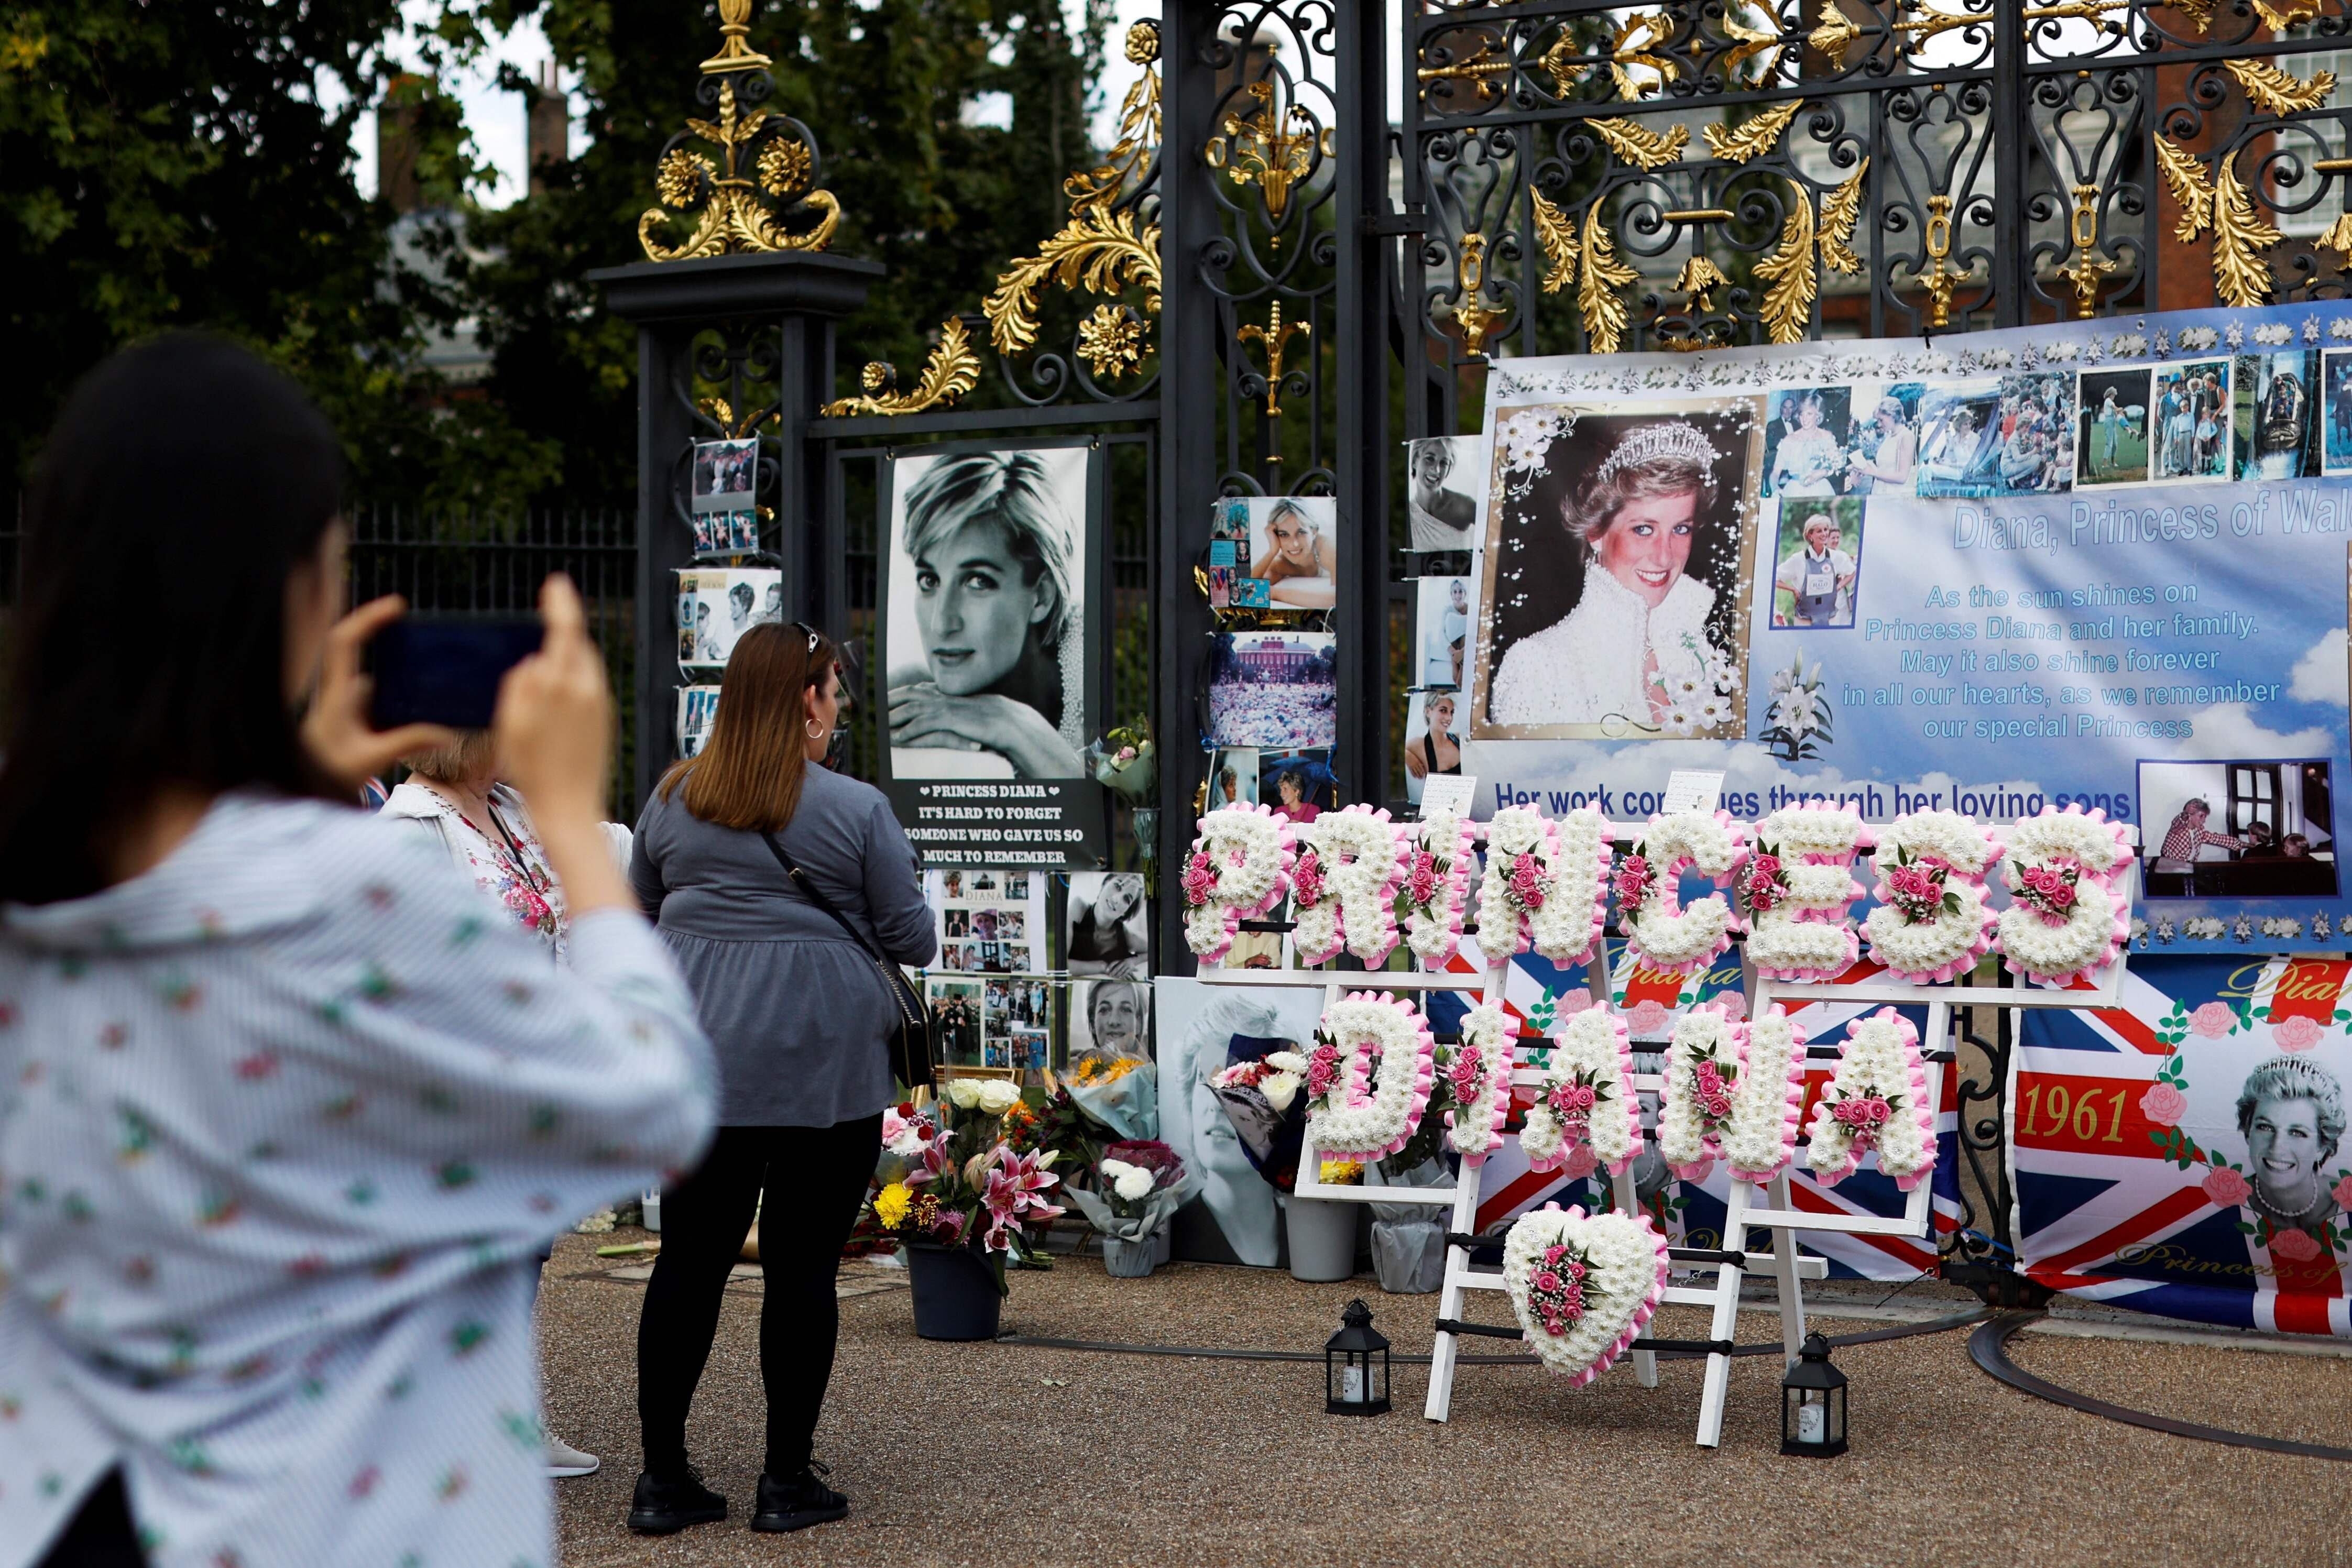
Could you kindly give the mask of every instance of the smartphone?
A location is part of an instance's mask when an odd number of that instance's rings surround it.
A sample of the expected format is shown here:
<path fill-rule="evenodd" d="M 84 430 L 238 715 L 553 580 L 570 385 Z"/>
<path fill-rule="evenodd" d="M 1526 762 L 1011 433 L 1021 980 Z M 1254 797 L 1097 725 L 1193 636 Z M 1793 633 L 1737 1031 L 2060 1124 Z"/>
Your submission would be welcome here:
<path fill-rule="evenodd" d="M 509 668 L 542 646 L 545 630 L 536 616 L 507 617 L 455 616 L 439 617 L 410 614 L 390 623 L 370 643 L 370 663 L 373 684 L 371 718 L 379 730 L 420 721 L 461 729 L 485 729 L 491 726 L 501 681 Z"/>

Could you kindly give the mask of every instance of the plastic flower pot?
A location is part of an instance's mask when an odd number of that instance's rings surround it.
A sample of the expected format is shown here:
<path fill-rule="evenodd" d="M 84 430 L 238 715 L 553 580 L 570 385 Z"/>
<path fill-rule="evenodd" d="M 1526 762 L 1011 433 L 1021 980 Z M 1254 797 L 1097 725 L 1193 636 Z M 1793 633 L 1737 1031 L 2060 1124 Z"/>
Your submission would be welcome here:
<path fill-rule="evenodd" d="M 910 1240 L 906 1247 L 916 1330 L 920 1338 L 943 1341 L 991 1340 L 998 1333 L 1003 1301 L 992 1269 L 980 1253 L 968 1247 L 948 1248 L 929 1241 Z"/>
<path fill-rule="evenodd" d="M 1350 1278 L 1354 1271 L 1359 1206 L 1354 1203 L 1293 1197 L 1287 1201 L 1287 1227 L 1291 1273 L 1301 1281 L 1336 1281 Z"/>
<path fill-rule="evenodd" d="M 1113 1277 L 1130 1278 L 1147 1277 L 1153 1272 L 1158 1261 L 1157 1237 L 1148 1237 L 1133 1240 L 1107 1236 L 1103 1239 L 1103 1260 L 1106 1272 Z"/>

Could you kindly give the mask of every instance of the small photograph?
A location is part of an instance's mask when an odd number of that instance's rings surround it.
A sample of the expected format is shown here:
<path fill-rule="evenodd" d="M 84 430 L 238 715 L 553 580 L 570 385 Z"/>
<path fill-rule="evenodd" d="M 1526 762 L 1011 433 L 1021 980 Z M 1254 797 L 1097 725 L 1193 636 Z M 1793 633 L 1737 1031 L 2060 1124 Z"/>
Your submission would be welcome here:
<path fill-rule="evenodd" d="M 1232 590 L 1232 604 L 1234 608 L 1255 609 L 1268 609 L 1274 604 L 1270 583 L 1265 578 L 1241 577 L 1234 580 Z"/>
<path fill-rule="evenodd" d="M 1281 937 L 1277 933 L 1241 931 L 1235 935 L 1233 945 L 1219 967 L 1230 969 L 1276 968 L 1280 967 Z"/>
<path fill-rule="evenodd" d="M 698 513 L 693 516 L 692 524 L 695 555 L 709 556 L 727 553 L 728 522 L 730 513 Z"/>
<path fill-rule="evenodd" d="M 1297 823 L 1313 821 L 1324 810 L 1338 808 L 1337 778 L 1329 765 L 1328 749 L 1297 749 L 1284 751 L 1260 751 L 1260 800 Z"/>
<path fill-rule="evenodd" d="M 1328 611 L 1335 604 L 1338 550 L 1335 499 L 1329 497 L 1244 497 L 1250 515 L 1249 579 L 1265 582 L 1268 607 Z"/>
<path fill-rule="evenodd" d="M 696 443 L 694 449 L 690 510 L 696 513 L 743 510 L 751 507 L 755 492 L 758 444 L 756 438 Z"/>
<path fill-rule="evenodd" d="M 1917 413 L 1926 388 L 1922 382 L 1864 383 L 1854 385 L 1851 403 L 1853 421 L 1847 438 L 1844 493 L 1851 496 L 1912 494 L 1916 481 L 1919 452 Z"/>
<path fill-rule="evenodd" d="M 689 569 L 677 573 L 680 662 L 688 665 L 724 666 L 740 632 L 759 620 L 761 604 L 772 600 L 780 612 L 782 601 L 781 572 L 773 568 Z"/>
<path fill-rule="evenodd" d="M 1227 747 L 1212 754 L 1208 776 L 1210 809 L 1259 804 L 1259 755 L 1256 747 Z"/>
<path fill-rule="evenodd" d="M 1843 438 L 1851 427 L 1852 388 L 1790 389 L 1767 395 L 1769 416 L 1765 426 L 1762 496 L 1825 497 L 1845 493 L 1847 455 Z"/>
<path fill-rule="evenodd" d="M 2352 472 L 2352 350 L 2329 350 L 2323 355 L 2324 407 L 2320 414 L 2323 423 L 2323 471 L 2330 475 Z"/>
<path fill-rule="evenodd" d="M 1336 634 L 1297 632 L 1221 632 L 1217 637 L 1210 680 L 1210 741 L 1215 746 L 1328 747 L 1337 744 Z"/>
<path fill-rule="evenodd" d="M 1475 549 L 1486 494 L 1483 436 L 1428 437 L 1408 442 L 1408 472 L 1409 548 L 1417 550 L 1459 550 Z"/>
<path fill-rule="evenodd" d="M 1921 462 L 1917 490 L 1921 496 L 1978 497 L 2047 493 L 2070 488 L 2074 478 L 2074 390 L 2071 374 L 2022 374 L 1958 382 L 1927 388 L 1920 402 Z"/>
<path fill-rule="evenodd" d="M 2230 426 L 2230 363 L 2226 359 L 2158 367 L 2154 373 L 2155 479 L 2219 479 L 2227 476 Z"/>
<path fill-rule="evenodd" d="M 2144 891 L 2148 898 L 2216 897 L 2242 898 L 2328 896 L 2340 886 L 2334 855 L 2331 768 L 2322 759 L 2242 760 L 2140 763 L 2137 768 Z"/>
<path fill-rule="evenodd" d="M 1244 496 L 1220 497 L 1213 505 L 1212 541 L 1229 541 L 1238 545 L 1247 545 L 1252 534 L 1250 507 L 1251 498 Z"/>
<path fill-rule="evenodd" d="M 992 1069 L 1004 1069 L 1010 1066 L 1010 1053 L 1007 1042 L 1003 1037 L 992 1037 L 983 1041 L 981 1066 Z"/>
<path fill-rule="evenodd" d="M 1073 1070 L 1090 1060 L 1105 1066 L 1118 1061 L 1150 1061 L 1149 988 L 1132 979 L 1105 978 L 1073 982 L 1068 1057 Z"/>
<path fill-rule="evenodd" d="M 1865 501 L 1849 497 L 1820 501 L 1787 497 L 1780 502 L 1776 539 L 1771 624 L 1790 630 L 1853 628 Z"/>
<path fill-rule="evenodd" d="M 2082 373 L 2078 378 L 2079 425 L 2076 484 L 2082 486 L 2146 482 L 2149 470 L 2148 410 L 2150 403 L 2151 371 L 2145 368 Z"/>
<path fill-rule="evenodd" d="M 1072 873 L 1069 879 L 1064 937 L 1064 962 L 1070 974 L 1138 977 L 1149 975 L 1149 915 L 1142 875 L 1129 873 Z"/>
<path fill-rule="evenodd" d="M 943 936 L 950 939 L 965 939 L 972 935 L 972 912 L 968 909 L 952 907 L 942 912 Z"/>
<path fill-rule="evenodd" d="M 727 524 L 727 548 L 730 553 L 749 553 L 757 551 L 760 548 L 758 514 L 751 510 L 739 510 L 721 514 Z M 781 602 L 781 587 L 776 592 Z"/>
<path fill-rule="evenodd" d="M 706 744 L 713 724 L 720 688 L 716 685 L 692 685 L 678 689 L 678 717 L 676 736 L 677 756 L 682 759 L 697 756 Z"/>
<path fill-rule="evenodd" d="M 1461 688 L 1465 684 L 1471 632 L 1475 627 L 1475 601 L 1474 581 L 1470 576 L 1424 577 L 1417 580 L 1417 640 L 1420 654 L 1417 683 L 1420 686 Z"/>
<path fill-rule="evenodd" d="M 1031 899 L 1032 873 L 1025 872 L 1007 873 L 1004 887 L 1004 898 L 1011 903 L 1023 903 Z"/>
<path fill-rule="evenodd" d="M 968 1065 L 980 1062 L 982 1045 L 982 1014 L 981 982 L 975 980 L 930 978 L 926 980 L 926 998 L 938 1025 L 943 1062 Z"/>
<path fill-rule="evenodd" d="M 1219 538 L 1212 540 L 1209 547 L 1209 562 L 1210 566 L 1236 567 L 1240 565 L 1240 544 L 1234 540 Z"/>
<path fill-rule="evenodd" d="M 970 936 L 983 943 L 1009 943 L 1024 941 L 1027 936 L 1024 912 L 1015 909 L 982 908 L 969 912 L 971 923 Z"/>
<path fill-rule="evenodd" d="M 1213 566 L 1207 569 L 1209 601 L 1212 609 L 1225 609 L 1233 606 L 1235 569 L 1231 566 Z"/>
<path fill-rule="evenodd" d="M 965 972 L 969 968 L 965 948 L 962 944 L 946 944 L 940 949 L 940 968 L 949 972 Z"/>
<path fill-rule="evenodd" d="M 2318 472 L 2311 438 L 2318 354 L 2305 350 L 2241 356 L 2234 361 L 2234 447 L 2236 477 L 2282 480 Z"/>
<path fill-rule="evenodd" d="M 1016 1026 L 1011 1032 L 1006 1042 L 1007 1066 L 1024 1072 L 1042 1071 L 1047 1065 L 1047 1034 L 1042 1030 Z"/>
<path fill-rule="evenodd" d="M 1461 738 L 1457 730 L 1458 694 L 1441 690 L 1410 694 L 1404 747 L 1407 799 L 1417 807 L 1421 803 L 1425 781 L 1432 775 L 1458 775 L 1461 771 Z"/>
<path fill-rule="evenodd" d="M 1003 883 L 998 873 L 992 870 L 982 870 L 974 873 L 969 880 L 969 896 L 976 900 L 992 902 L 1002 894 Z"/>

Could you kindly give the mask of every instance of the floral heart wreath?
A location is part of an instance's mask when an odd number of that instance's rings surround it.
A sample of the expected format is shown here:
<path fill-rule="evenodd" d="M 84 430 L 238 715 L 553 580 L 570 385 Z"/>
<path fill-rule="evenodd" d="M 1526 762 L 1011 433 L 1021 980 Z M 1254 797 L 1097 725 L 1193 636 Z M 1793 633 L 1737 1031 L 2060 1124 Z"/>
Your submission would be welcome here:
<path fill-rule="evenodd" d="M 1289 873 L 1296 858 L 1292 823 L 1267 806 L 1228 806 L 1201 817 L 1196 837 L 1181 874 L 1188 948 L 1205 962 L 1220 961 L 1231 948 L 1242 919 L 1261 914 L 1281 901 L 1289 891 Z"/>
<path fill-rule="evenodd" d="M 1580 1386 L 1595 1378 L 1633 1344 L 1664 1297 L 1669 1265 L 1666 1241 L 1645 1215 L 1587 1214 L 1579 1207 L 1561 1210 L 1556 1203 L 1519 1218 L 1505 1241 L 1503 1266 L 1506 1289 L 1526 1339 L 1544 1366 Z"/>
<path fill-rule="evenodd" d="M 1480 946 L 1493 963 L 1530 949 L 1563 967 L 1584 960 L 1602 933 L 1612 851 L 1606 819 L 1591 808 L 1579 809 L 1554 821 L 1526 806 L 1500 809 L 1487 827 L 1486 867 L 1480 888 Z"/>
<path fill-rule="evenodd" d="M 1402 1149 L 1418 1129 L 1434 1085 L 1434 1043 L 1424 1017 L 1392 994 L 1364 991 L 1349 994 L 1325 1010 L 1307 1060 L 1308 1128 L 1316 1149 L 1321 1156 L 1370 1163 Z"/>
<path fill-rule="evenodd" d="M 1814 1107 L 1806 1163 L 1821 1186 L 1833 1186 L 1857 1168 L 1864 1151 L 1877 1150 L 1879 1170 L 1906 1192 L 1931 1175 L 1937 1157 L 1932 1105 L 1928 1104 L 1924 1065 L 1916 1028 L 1889 1007 L 1850 1022 L 1832 1078 Z"/>
<path fill-rule="evenodd" d="M 1851 904 L 1865 891 L 1850 874 L 1855 853 L 1874 842 L 1874 836 L 1853 810 L 1819 800 L 1778 810 L 1755 826 L 1751 851 L 1734 883 L 1748 930 L 1747 955 L 1765 977 L 1798 983 L 1832 982 L 1851 966 L 1858 953 L 1858 937 L 1850 915 Z"/>
<path fill-rule="evenodd" d="M 1987 904 L 1984 875 L 2006 853 L 2004 846 L 1971 817 L 1952 811 L 1928 810 L 1901 815 L 1879 832 L 1874 862 L 1877 904 L 1863 924 L 1873 958 L 1896 978 L 1914 983 L 1940 983 L 1969 969 L 1991 948 L 1997 916 Z"/>
<path fill-rule="evenodd" d="M 1703 968 L 1727 949 L 1739 925 L 1725 897 L 1712 893 L 1685 909 L 1678 904 L 1676 886 L 1684 869 L 1692 869 L 1720 885 L 1732 879 L 1747 852 L 1742 826 L 1722 810 L 1710 814 L 1693 811 L 1653 817 L 1633 852 L 1617 862 L 1614 877 L 1620 925 L 1633 953 L 1643 966 L 1664 973 L 1686 976 Z"/>
<path fill-rule="evenodd" d="M 2046 808 L 2037 816 L 2020 819 L 2009 834 L 2006 879 L 2013 902 L 1999 919 L 1998 943 L 2010 970 L 2046 985 L 2065 986 L 2112 962 L 2130 938 L 2123 900 L 2111 890 L 2110 880 L 2132 859 L 2123 824 L 2106 821 L 2104 811 L 2070 805 L 2063 812 Z"/>
<path fill-rule="evenodd" d="M 1295 831 L 1297 852 L 1291 870 L 1295 949 L 1301 964 L 1321 965 L 1345 948 L 1374 970 L 1383 964 L 1399 941 L 1394 896 L 1405 873 L 1406 839 L 1387 810 L 1355 804 L 1340 810 L 1322 812 L 1313 822 Z"/>

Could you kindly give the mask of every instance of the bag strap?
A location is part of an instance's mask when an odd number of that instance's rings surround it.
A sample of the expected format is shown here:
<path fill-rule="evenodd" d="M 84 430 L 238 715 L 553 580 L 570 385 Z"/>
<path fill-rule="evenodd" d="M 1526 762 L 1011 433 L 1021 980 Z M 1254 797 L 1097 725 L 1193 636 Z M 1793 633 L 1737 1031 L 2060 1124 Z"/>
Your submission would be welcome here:
<path fill-rule="evenodd" d="M 880 969 L 902 1014 L 908 1013 L 906 1003 L 913 989 L 903 975 L 831 900 L 820 890 L 783 847 L 773 832 L 763 832 L 761 837 L 799 891 L 836 923 Z"/>

